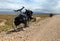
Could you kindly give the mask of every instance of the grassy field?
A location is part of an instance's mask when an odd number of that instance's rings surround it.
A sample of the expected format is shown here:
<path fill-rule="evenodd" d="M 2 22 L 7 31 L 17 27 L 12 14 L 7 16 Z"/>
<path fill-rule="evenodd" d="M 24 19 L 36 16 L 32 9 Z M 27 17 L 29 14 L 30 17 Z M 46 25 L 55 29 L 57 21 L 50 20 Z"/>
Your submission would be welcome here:
<path fill-rule="evenodd" d="M 7 21 L 6 24 L 5 22 L 6 26 L 0 26 L 0 33 L 2 31 L 6 31 L 10 29 L 12 29 L 12 25 L 14 17 L 18 15 L 10 14 L 0 14 L 0 22 L 4 20 L 8 20 Z M 33 17 L 37 17 L 37 16 L 42 18 L 43 19 L 47 18 L 48 17 L 50 16 L 47 14 L 34 14 Z M 2 18 L 3 20 L 1 20 Z"/>

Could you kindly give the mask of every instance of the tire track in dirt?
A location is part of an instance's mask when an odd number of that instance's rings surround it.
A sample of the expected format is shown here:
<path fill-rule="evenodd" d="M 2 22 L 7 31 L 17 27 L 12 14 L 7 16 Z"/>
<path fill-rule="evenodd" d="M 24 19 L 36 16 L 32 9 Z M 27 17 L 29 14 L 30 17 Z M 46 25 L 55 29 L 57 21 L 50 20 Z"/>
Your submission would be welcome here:
<path fill-rule="evenodd" d="M 31 38 L 30 37 L 28 41 L 60 41 L 60 37 L 59 39 L 60 35 L 59 37 L 60 33 L 59 31 L 60 25 L 59 26 L 60 22 L 60 17 L 59 19 L 60 15 L 57 15 L 55 16 L 50 19 L 48 20 L 50 21 L 48 21 L 44 24 L 40 26 L 40 29 L 37 29 L 36 32 L 35 31 Z M 41 28 L 42 28 L 42 29 L 41 30 Z"/>

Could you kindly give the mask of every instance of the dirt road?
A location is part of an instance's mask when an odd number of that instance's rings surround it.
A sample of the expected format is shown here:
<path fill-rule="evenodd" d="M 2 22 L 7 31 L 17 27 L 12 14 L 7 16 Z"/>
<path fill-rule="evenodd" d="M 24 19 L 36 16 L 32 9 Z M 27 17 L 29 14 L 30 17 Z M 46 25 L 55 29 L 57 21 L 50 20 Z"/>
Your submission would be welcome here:
<path fill-rule="evenodd" d="M 26 28 L 24 31 L 14 32 L 7 34 L 3 33 L 5 32 L 1 33 L 0 34 L 0 41 L 60 41 L 60 15 L 56 15 L 51 18 L 48 18 L 37 23 L 32 23 L 30 27 Z"/>

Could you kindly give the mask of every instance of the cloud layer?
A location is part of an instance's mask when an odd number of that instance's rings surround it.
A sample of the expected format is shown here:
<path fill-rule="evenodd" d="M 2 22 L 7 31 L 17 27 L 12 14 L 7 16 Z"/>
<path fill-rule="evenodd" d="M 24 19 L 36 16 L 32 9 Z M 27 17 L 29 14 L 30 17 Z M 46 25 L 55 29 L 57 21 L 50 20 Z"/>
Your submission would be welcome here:
<path fill-rule="evenodd" d="M 59 10 L 60 12 L 60 0 L 0 0 L 0 11 L 9 10 L 17 9 L 22 7 L 23 6 L 24 6 L 29 9 L 37 11 L 41 11 L 53 13 L 60 13 Z"/>

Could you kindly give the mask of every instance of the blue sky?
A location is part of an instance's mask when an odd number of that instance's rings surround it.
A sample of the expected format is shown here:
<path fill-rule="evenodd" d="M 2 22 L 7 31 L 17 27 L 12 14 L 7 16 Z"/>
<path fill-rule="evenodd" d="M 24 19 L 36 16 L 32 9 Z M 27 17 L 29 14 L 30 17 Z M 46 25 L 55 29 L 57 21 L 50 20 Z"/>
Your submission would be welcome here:
<path fill-rule="evenodd" d="M 0 0 L 0 11 L 8 11 L 21 8 L 23 6 L 28 9 L 30 9 L 34 11 L 46 12 L 55 13 L 60 13 L 60 0 Z"/>

